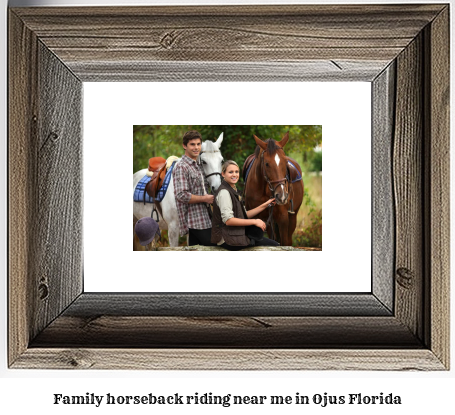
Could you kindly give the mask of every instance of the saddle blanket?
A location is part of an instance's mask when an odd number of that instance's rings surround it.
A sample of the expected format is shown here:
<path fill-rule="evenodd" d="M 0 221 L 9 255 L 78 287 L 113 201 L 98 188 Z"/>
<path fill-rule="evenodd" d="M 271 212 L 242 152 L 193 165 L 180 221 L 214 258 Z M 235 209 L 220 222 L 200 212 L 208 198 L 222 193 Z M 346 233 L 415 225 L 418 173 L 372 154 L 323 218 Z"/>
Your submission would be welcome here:
<path fill-rule="evenodd" d="M 151 176 L 145 175 L 139 182 L 136 187 L 134 191 L 133 199 L 135 202 L 150 203 L 154 203 L 155 200 L 149 196 L 145 189 L 146 186 L 151 179 Z M 169 186 L 170 181 L 172 176 L 172 171 L 176 163 L 175 160 L 167 171 L 161 188 L 158 192 L 156 198 L 155 198 L 157 202 L 161 202 L 163 200 Z"/>
<path fill-rule="evenodd" d="M 288 160 L 287 163 L 295 169 L 298 173 L 298 174 L 295 180 L 292 181 L 292 183 L 302 180 L 302 176 L 296 167 Z M 248 175 L 251 168 L 253 164 L 254 160 L 254 157 L 253 159 L 248 167 L 248 168 L 245 174 L 245 184 L 247 181 Z"/>
<path fill-rule="evenodd" d="M 293 163 L 288 160 L 288 162 L 287 160 L 288 165 L 292 166 L 297 172 L 297 177 L 291 182 L 294 183 L 298 181 L 302 180 L 302 176 L 299 171 L 293 164 Z"/>

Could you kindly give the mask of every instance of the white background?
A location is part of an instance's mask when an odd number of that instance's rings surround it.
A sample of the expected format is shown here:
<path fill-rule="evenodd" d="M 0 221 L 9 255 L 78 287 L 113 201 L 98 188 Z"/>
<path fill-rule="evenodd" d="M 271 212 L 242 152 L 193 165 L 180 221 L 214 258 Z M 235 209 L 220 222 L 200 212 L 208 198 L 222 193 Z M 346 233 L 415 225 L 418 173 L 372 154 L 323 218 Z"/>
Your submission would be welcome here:
<path fill-rule="evenodd" d="M 269 372 L 232 372 L 216 371 L 212 372 L 190 371 L 142 372 L 93 371 L 52 371 L 6 370 L 6 171 L 6 2 L 2 1 L 1 13 L 3 34 L 0 38 L 3 63 L 0 67 L 1 74 L 0 95 L 2 110 L 0 114 L 2 163 L 0 187 L 3 195 L 1 228 L 2 240 L 1 260 L 3 265 L 2 282 L 0 286 L 2 302 L 0 372 L 0 405 L 2 413 L 80 414 L 81 407 L 65 407 L 52 405 L 52 393 L 83 395 L 87 392 L 121 394 L 146 394 L 150 392 L 157 394 L 206 392 L 221 393 L 262 394 L 266 395 L 277 394 L 285 395 L 322 393 L 327 392 L 332 395 L 360 392 L 367 394 L 392 393 L 402 395 L 403 406 L 344 406 L 328 408 L 288 406 L 278 409 L 279 413 L 338 414 L 384 414 L 385 409 L 392 414 L 412 413 L 417 414 L 437 413 L 448 414 L 454 411 L 453 391 L 455 387 L 454 371 L 425 373 L 367 372 L 309 372 L 303 371 Z M 255 413 L 264 412 L 265 408 L 244 407 L 218 408 L 186 407 L 182 408 L 176 407 L 155 409 L 146 407 L 116 408 L 103 407 L 97 408 L 83 407 L 87 413 L 107 414 L 116 413 L 202 413 Z M 72 5 L 95 4 L 90 1 L 71 1 L 12 0 L 9 5 L 48 5 L 53 4 Z M 122 2 L 97 0 L 96 4 L 122 4 Z M 136 4 L 153 4 L 152 0 L 143 2 L 136 0 Z M 196 3 L 188 1 L 169 2 L 173 4 Z M 305 3 L 287 0 L 286 3 Z M 322 3 L 339 3 L 327 1 Z M 454 329 L 452 320 L 452 334 Z"/>
<path fill-rule="evenodd" d="M 84 287 L 85 291 L 152 292 L 190 291 L 197 292 L 371 292 L 371 245 L 360 241 L 371 241 L 371 84 L 339 82 L 301 83 L 182 83 L 84 83 Z M 132 190 L 131 185 L 132 141 L 132 126 L 141 124 L 218 125 L 322 125 L 324 149 L 323 176 L 323 252 L 165 252 L 133 252 L 131 245 Z M 115 182 L 115 191 L 103 191 L 99 181 L 108 179 Z M 238 270 L 234 273 L 232 267 L 219 266 L 224 260 L 235 264 Z M 191 106 L 182 97 L 193 96 Z M 231 138 L 224 135 L 224 144 Z"/>

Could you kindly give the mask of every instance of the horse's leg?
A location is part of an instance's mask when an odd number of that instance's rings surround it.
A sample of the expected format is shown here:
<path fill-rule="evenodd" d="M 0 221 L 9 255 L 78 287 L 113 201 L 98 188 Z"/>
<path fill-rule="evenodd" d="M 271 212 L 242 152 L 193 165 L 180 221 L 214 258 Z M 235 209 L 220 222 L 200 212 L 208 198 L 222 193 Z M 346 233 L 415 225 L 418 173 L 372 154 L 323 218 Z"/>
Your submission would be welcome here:
<path fill-rule="evenodd" d="M 273 220 L 274 218 L 275 227 L 278 228 L 276 232 L 276 236 L 275 240 L 280 243 L 281 246 L 287 246 L 291 245 L 289 241 L 288 234 L 288 216 L 287 209 L 286 205 L 276 205 L 274 208 L 274 215 Z"/>
<path fill-rule="evenodd" d="M 268 223 L 267 224 L 267 219 L 265 219 L 264 222 L 266 222 L 266 227 L 267 237 L 270 239 L 274 240 L 279 243 L 281 244 L 280 241 L 280 236 L 279 227 L 275 220 L 272 222 L 272 226 Z"/>
<path fill-rule="evenodd" d="M 282 241 L 281 241 L 279 225 L 276 223 L 274 223 L 275 240 L 277 242 L 281 245 L 282 245 Z"/>
<path fill-rule="evenodd" d="M 175 199 L 173 183 L 173 180 L 171 180 L 166 194 L 161 203 L 160 203 L 164 219 L 166 223 L 166 228 L 168 229 L 169 247 L 177 247 L 179 240 L 179 229 L 178 214 Z"/>
<path fill-rule="evenodd" d="M 301 207 L 303 200 L 304 189 L 303 188 L 303 184 L 299 182 L 299 187 L 293 187 L 293 201 L 294 199 L 293 208 L 295 214 L 288 214 L 288 218 L 289 223 L 288 227 L 289 239 L 292 245 L 292 236 L 295 231 L 296 227 L 297 227 L 298 213 Z"/>
<path fill-rule="evenodd" d="M 292 236 L 296 228 L 297 220 L 297 211 L 296 214 L 289 214 L 288 217 L 288 237 L 290 241 L 290 242 L 292 246 Z"/>
<path fill-rule="evenodd" d="M 291 246 L 292 244 L 292 239 L 291 241 L 289 240 L 288 229 L 288 216 L 286 211 L 286 215 L 282 213 L 277 219 L 278 219 L 276 222 L 278 226 L 279 230 L 279 242 L 281 246 Z"/>
<path fill-rule="evenodd" d="M 175 223 L 175 222 L 168 225 L 168 233 L 169 243 L 170 247 L 177 247 L 179 243 L 179 228 L 178 223 Z"/>

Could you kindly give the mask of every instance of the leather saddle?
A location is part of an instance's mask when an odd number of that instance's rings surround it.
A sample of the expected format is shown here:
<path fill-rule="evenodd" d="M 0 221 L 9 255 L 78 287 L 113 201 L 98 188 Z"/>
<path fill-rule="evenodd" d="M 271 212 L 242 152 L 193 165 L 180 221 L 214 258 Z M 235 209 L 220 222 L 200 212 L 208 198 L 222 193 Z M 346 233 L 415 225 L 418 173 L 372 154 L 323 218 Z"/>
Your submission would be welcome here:
<path fill-rule="evenodd" d="M 161 188 L 163 184 L 167 169 L 166 168 L 166 160 L 161 157 L 154 157 L 149 159 L 148 174 L 151 178 L 145 189 L 149 196 L 155 199 L 158 192 Z"/>
<path fill-rule="evenodd" d="M 250 154 L 252 155 L 248 156 L 243 165 L 242 172 L 242 176 L 245 183 L 245 176 L 248 169 L 251 164 L 254 160 L 255 156 L 254 154 Z"/>
<path fill-rule="evenodd" d="M 288 164 L 287 162 L 289 178 L 292 183 L 301 179 L 302 178 L 301 173 L 296 166 L 298 166 L 298 163 L 290 157 L 286 157 Z M 249 170 L 248 169 L 254 160 L 256 155 L 252 154 L 248 156 L 243 165 L 242 170 L 242 176 L 245 183 L 246 176 L 246 172 Z"/>
<path fill-rule="evenodd" d="M 302 179 L 302 175 L 301 173 L 296 166 L 298 166 L 298 163 L 290 157 L 286 157 L 286 158 L 288 162 L 287 164 L 289 177 L 291 183 L 293 183 L 297 181 Z"/>

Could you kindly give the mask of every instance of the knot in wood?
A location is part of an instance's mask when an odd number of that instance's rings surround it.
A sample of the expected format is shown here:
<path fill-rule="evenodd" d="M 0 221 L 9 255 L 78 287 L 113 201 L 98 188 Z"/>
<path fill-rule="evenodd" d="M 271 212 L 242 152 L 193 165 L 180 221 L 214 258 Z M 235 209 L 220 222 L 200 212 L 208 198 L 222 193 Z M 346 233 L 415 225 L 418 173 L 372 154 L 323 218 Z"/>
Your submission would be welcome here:
<path fill-rule="evenodd" d="M 48 137 L 52 142 L 54 142 L 58 141 L 59 137 L 59 135 L 55 132 L 51 132 Z"/>
<path fill-rule="evenodd" d="M 167 33 L 163 36 L 160 42 L 160 44 L 163 48 L 168 49 L 170 49 L 174 43 L 178 35 L 177 33 L 173 31 L 174 32 Z"/>
<path fill-rule="evenodd" d="M 43 301 L 47 299 L 49 295 L 49 288 L 46 282 L 41 282 L 38 287 L 38 291 L 39 297 Z"/>
<path fill-rule="evenodd" d="M 88 353 L 80 350 L 76 350 L 72 351 L 65 351 L 61 353 L 60 359 L 66 368 L 89 369 L 94 365 L 90 356 Z"/>
<path fill-rule="evenodd" d="M 410 289 L 413 285 L 414 280 L 414 276 L 412 272 L 409 269 L 405 268 L 398 268 L 396 272 L 396 280 L 398 284 L 402 287 L 406 289 Z"/>

